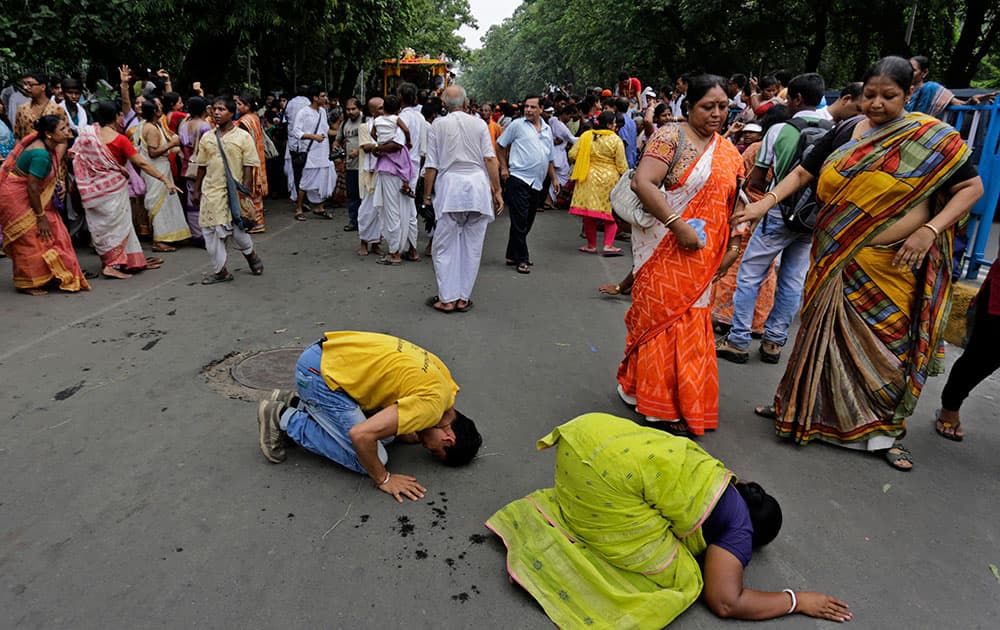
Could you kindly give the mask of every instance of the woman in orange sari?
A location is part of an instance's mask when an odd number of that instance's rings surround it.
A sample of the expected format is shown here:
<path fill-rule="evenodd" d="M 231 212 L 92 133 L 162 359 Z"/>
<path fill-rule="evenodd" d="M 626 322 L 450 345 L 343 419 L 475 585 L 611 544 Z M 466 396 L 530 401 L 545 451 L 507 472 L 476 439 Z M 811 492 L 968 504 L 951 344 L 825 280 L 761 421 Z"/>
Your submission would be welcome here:
<path fill-rule="evenodd" d="M 254 139 L 261 165 L 253 169 L 253 183 L 251 190 L 254 205 L 259 219 L 256 226 L 250 229 L 247 233 L 259 233 L 265 231 L 263 214 L 264 210 L 264 199 L 268 193 L 268 186 L 266 168 L 266 161 L 263 137 L 264 131 L 259 118 L 254 111 L 260 106 L 257 97 L 244 93 L 235 99 L 239 116 L 236 124 L 250 134 Z"/>
<path fill-rule="evenodd" d="M 56 166 L 72 134 L 65 119 L 54 115 L 40 116 L 34 125 L 35 132 L 28 135 L 9 153 L 0 170 L 0 225 L 3 231 L 3 250 L 13 263 L 14 286 L 20 292 L 32 295 L 46 295 L 45 286 L 57 280 L 59 290 L 74 292 L 91 288 L 81 270 L 68 233 L 53 202 L 56 183 Z"/>
<path fill-rule="evenodd" d="M 625 357 L 618 369 L 619 395 L 653 426 L 673 432 L 699 435 L 718 426 L 718 379 L 709 299 L 713 278 L 724 272 L 740 252 L 739 236 L 730 240 L 729 215 L 738 194 L 739 180 L 744 172 L 742 158 L 734 146 L 718 134 L 727 114 L 726 79 L 706 74 L 690 80 L 687 100 L 688 122 L 662 126 L 650 140 L 634 175 L 632 187 L 645 208 L 667 228 L 648 259 L 635 272 L 632 306 L 625 316 L 627 331 Z"/>

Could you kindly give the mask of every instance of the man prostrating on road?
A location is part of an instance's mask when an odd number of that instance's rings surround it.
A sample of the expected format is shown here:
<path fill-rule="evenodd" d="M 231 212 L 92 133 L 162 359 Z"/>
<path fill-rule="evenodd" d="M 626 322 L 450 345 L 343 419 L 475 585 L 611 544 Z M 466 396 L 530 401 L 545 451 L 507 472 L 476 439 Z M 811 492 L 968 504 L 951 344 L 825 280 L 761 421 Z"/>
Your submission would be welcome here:
<path fill-rule="evenodd" d="M 464 466 L 474 458 L 482 442 L 474 423 L 453 408 L 458 388 L 443 362 L 433 354 L 408 341 L 388 335 L 366 332 L 342 331 L 326 333 L 323 339 L 308 347 L 299 358 L 296 368 L 297 392 L 274 390 L 271 401 L 262 401 L 258 408 L 260 447 L 266 458 L 273 463 L 285 461 L 284 436 L 307 449 L 352 470 L 369 476 L 376 487 L 402 503 L 404 496 L 418 501 L 427 490 L 411 476 L 388 472 L 388 456 L 384 445 L 396 438 L 409 443 L 420 442 L 437 459 L 449 466 Z"/>

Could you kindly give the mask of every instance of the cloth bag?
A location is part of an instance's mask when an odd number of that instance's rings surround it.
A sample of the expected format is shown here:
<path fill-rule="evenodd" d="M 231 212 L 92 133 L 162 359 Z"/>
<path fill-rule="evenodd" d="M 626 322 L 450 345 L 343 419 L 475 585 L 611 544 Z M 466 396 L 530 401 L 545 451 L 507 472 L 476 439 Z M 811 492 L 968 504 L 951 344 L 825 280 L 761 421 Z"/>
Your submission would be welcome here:
<path fill-rule="evenodd" d="M 635 173 L 634 167 L 624 172 L 610 193 L 610 200 L 614 213 L 625 222 L 637 227 L 648 229 L 657 223 L 658 219 L 646 211 L 638 197 L 630 187 Z M 672 171 L 678 160 L 686 144 L 686 137 L 682 126 L 679 130 L 678 143 L 668 169 L 668 173 Z"/>
<path fill-rule="evenodd" d="M 226 177 L 227 199 L 234 226 L 246 231 L 252 228 L 258 223 L 258 219 L 251 192 L 240 182 L 235 179 L 229 166 L 227 157 L 222 144 L 220 132 L 216 130 L 215 135 L 223 162 Z"/>

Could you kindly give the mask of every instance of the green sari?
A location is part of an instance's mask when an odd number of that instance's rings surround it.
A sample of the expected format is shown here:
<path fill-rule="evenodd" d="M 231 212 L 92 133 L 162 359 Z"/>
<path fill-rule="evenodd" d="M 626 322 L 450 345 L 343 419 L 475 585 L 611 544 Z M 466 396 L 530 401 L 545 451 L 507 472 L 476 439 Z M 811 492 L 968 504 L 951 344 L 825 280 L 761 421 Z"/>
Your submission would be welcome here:
<path fill-rule="evenodd" d="M 700 530 L 734 475 L 692 441 L 606 414 L 590 413 L 567 422 L 539 441 L 540 450 L 558 445 L 554 488 L 539 490 L 498 510 L 485 524 L 502 538 L 508 549 L 507 567 L 510 575 L 540 603 L 552 621 L 561 627 L 663 628 L 697 600 L 704 582 L 695 556 L 705 553 L 706 543 Z"/>

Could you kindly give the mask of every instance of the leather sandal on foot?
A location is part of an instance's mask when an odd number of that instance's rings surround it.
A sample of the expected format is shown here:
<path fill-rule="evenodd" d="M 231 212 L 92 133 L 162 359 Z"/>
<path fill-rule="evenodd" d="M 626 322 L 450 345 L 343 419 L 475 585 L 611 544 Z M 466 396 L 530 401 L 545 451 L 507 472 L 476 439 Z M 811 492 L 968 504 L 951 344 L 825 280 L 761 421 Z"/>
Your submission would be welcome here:
<path fill-rule="evenodd" d="M 890 466 L 899 471 L 908 472 L 912 470 L 913 466 L 913 459 L 909 450 L 897 441 L 891 448 L 885 450 L 884 455 L 887 462 Z M 900 462 L 908 462 L 910 466 L 901 466 Z"/>
<path fill-rule="evenodd" d="M 204 278 L 201 282 L 202 285 L 209 285 L 219 283 L 226 282 L 234 280 L 234 277 L 231 273 L 227 272 L 223 275 L 217 274 L 212 274 Z"/>
<path fill-rule="evenodd" d="M 474 303 L 471 299 L 467 300 L 464 306 L 460 306 L 457 301 L 456 303 L 455 310 L 461 313 L 467 312 L 473 308 Z"/>
<path fill-rule="evenodd" d="M 264 267 L 260 256 L 255 252 L 244 256 L 248 264 L 253 275 L 260 275 L 264 272 Z"/>
<path fill-rule="evenodd" d="M 775 407 L 771 405 L 756 406 L 753 411 L 756 415 L 772 420 L 777 420 L 777 413 Z"/>
<path fill-rule="evenodd" d="M 433 295 L 425 300 L 425 305 L 426 305 L 441 313 L 450 314 L 456 312 L 457 308 L 454 305 L 450 308 L 443 308 L 447 303 L 441 302 L 439 296 Z M 439 302 L 443 306 L 438 306 Z"/>

